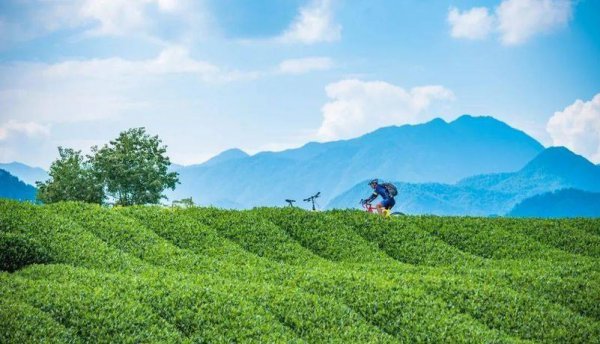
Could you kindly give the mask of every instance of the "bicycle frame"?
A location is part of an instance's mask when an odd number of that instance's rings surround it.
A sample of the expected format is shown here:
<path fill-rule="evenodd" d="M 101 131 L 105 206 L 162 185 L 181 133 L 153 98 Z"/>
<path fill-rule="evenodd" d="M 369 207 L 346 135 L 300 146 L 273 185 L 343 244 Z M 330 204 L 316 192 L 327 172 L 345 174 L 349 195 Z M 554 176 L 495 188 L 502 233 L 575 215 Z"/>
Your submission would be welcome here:
<path fill-rule="evenodd" d="M 365 210 L 366 211 L 370 213 L 377 213 L 377 208 L 370 203 L 365 203 L 361 205 Z"/>

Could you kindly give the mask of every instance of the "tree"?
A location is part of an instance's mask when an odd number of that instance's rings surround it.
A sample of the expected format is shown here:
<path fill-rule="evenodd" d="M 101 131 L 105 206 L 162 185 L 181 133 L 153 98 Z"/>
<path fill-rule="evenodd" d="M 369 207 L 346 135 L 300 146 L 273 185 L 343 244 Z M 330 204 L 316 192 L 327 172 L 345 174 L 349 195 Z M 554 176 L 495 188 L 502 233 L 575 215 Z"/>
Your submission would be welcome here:
<path fill-rule="evenodd" d="M 177 172 L 168 172 L 170 161 L 166 154 L 166 146 L 161 146 L 162 141 L 156 136 L 151 136 L 146 133 L 144 128 L 134 128 L 120 133 L 119 137 L 100 149 L 96 146 L 92 148 L 93 155 L 92 162 L 95 175 L 104 182 L 106 193 L 115 199 L 116 205 L 157 204 L 163 198 L 167 198 L 161 194 L 167 188 L 174 189 L 179 180 Z"/>
<path fill-rule="evenodd" d="M 51 203 L 61 201 L 82 201 L 92 203 L 102 203 L 105 198 L 102 181 L 95 174 L 89 161 L 82 156 L 81 151 L 76 151 L 69 148 L 58 147 L 59 153 L 59 159 L 53 162 L 49 170 L 50 179 L 44 182 L 36 182 L 37 188 L 37 199 L 45 203 Z"/>

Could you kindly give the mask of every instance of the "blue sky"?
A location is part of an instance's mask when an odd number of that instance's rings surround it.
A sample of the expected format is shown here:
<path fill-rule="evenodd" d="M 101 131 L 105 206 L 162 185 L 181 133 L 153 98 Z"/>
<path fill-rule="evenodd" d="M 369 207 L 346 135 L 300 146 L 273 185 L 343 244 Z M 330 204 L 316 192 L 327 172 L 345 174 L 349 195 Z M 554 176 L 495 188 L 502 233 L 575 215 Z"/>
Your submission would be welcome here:
<path fill-rule="evenodd" d="M 300 146 L 309 141 L 323 141 L 355 137 L 382 126 L 424 122 L 436 117 L 452 120 L 462 114 L 491 115 L 529 133 L 546 145 L 564 145 L 599 164 L 600 160 L 600 35 L 600 1 L 590 0 L 403 1 L 397 0 L 215 0 L 193 1 L 159 0 L 89 0 L 73 1 L 12 0 L 0 2 L 0 161 L 7 162 L 15 160 L 47 168 L 57 154 L 57 145 L 86 150 L 92 145 L 103 144 L 126 128 L 144 126 L 150 133 L 159 135 L 168 146 L 172 161 L 183 164 L 199 163 L 227 148 L 238 147 L 250 153 Z"/>

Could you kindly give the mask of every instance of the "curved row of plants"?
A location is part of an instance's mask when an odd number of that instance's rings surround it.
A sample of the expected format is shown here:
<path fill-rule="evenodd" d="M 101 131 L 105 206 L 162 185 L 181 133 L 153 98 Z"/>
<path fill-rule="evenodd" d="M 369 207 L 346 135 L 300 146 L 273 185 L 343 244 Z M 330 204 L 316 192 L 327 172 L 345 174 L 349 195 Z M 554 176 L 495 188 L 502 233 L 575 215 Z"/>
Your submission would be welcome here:
<path fill-rule="evenodd" d="M 356 211 L 313 213 L 290 209 L 261 208 L 248 211 L 230 211 L 208 208 L 173 209 L 157 207 L 106 208 L 78 203 L 58 203 L 47 207 L 0 200 L 0 255 L 3 271 L 0 275 L 0 342 L 54 341 L 59 342 L 474 342 L 548 342 L 593 343 L 600 339 L 600 277 L 597 240 L 598 220 L 524 220 L 434 217 L 405 217 L 388 221 Z"/>

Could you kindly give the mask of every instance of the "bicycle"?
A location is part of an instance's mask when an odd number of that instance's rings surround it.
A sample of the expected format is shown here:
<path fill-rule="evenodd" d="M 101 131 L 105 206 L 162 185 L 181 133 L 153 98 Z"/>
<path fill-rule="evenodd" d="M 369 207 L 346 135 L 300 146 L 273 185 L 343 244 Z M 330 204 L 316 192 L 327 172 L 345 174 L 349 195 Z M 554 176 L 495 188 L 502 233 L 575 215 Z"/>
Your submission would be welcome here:
<path fill-rule="evenodd" d="M 378 208 L 374 206 L 369 202 L 365 202 L 365 200 L 361 199 L 360 203 L 365 211 L 369 213 L 373 213 L 378 214 L 377 209 Z M 402 216 L 406 215 L 405 214 L 401 212 L 391 212 L 391 210 L 387 209 L 385 209 L 383 215 L 386 218 Z"/>
<path fill-rule="evenodd" d="M 316 194 L 305 199 L 303 199 L 304 202 L 308 202 L 312 203 L 312 211 L 316 211 L 317 209 L 315 205 L 316 205 L 316 200 L 319 196 L 320 198 L 320 192 L 317 192 Z M 318 207 L 318 204 L 317 205 Z"/>

